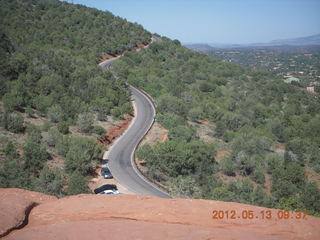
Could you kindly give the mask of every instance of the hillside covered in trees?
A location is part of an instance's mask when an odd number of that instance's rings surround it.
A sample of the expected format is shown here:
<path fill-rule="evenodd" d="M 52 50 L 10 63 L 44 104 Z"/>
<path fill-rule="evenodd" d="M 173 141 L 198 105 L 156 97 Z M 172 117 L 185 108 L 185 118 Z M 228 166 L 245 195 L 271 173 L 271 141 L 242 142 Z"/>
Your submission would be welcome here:
<path fill-rule="evenodd" d="M 320 111 L 319 96 L 310 94 L 291 84 L 284 83 L 278 76 L 266 72 L 250 71 L 234 65 L 215 60 L 182 47 L 177 40 L 173 41 L 164 38 L 162 42 L 155 43 L 140 52 L 131 52 L 114 64 L 113 68 L 119 78 L 143 89 L 153 96 L 157 103 L 157 120 L 169 130 L 169 140 L 156 146 L 143 145 L 138 152 L 138 157 L 144 160 L 150 177 L 165 185 L 176 196 L 182 196 L 240 202 L 265 206 L 291 209 L 307 209 L 315 214 L 320 212 L 320 203 L 319 177 L 320 169 Z M 209 120 L 212 124 L 210 135 L 213 142 L 203 141 L 198 135 L 202 120 Z M 220 149 L 228 153 L 219 161 L 215 160 Z"/>
<path fill-rule="evenodd" d="M 140 26 L 116 17 L 107 12 L 61 2 L 40 0 L 10 1 L 1 0 L 1 44 L 0 54 L 2 59 L 0 72 L 2 109 L 1 114 L 1 131 L 8 133 L 22 133 L 27 136 L 21 148 L 14 143 L 9 142 L 3 147 L 0 173 L 1 187 L 22 187 L 62 196 L 67 179 L 69 187 L 68 194 L 85 193 L 83 176 L 89 175 L 102 150 L 92 139 L 69 136 L 68 126 L 77 124 L 83 133 L 102 130 L 92 126 L 93 116 L 103 120 L 110 114 L 117 117 L 132 111 L 125 82 L 133 84 L 145 90 L 155 99 L 157 106 L 157 120 L 169 130 L 169 140 L 155 146 L 145 145 L 140 147 L 137 156 L 145 161 L 148 176 L 166 186 L 173 196 L 201 198 L 237 202 L 288 209 L 306 209 L 315 215 L 320 213 L 320 192 L 319 188 L 320 164 L 320 111 L 319 96 L 306 93 L 294 85 L 285 83 L 275 75 L 264 72 L 253 72 L 231 64 L 221 62 L 182 47 L 179 42 L 165 38 L 138 52 L 131 51 L 114 63 L 110 71 L 103 71 L 96 66 L 101 53 L 117 53 L 149 40 L 151 35 Z M 23 118 L 26 114 L 47 117 L 51 122 L 40 128 L 23 124 Z M 53 168 L 44 164 L 53 156 L 52 151 L 65 159 L 64 170 Z M 210 122 L 212 127 L 207 135 L 212 141 L 206 140 L 199 135 L 203 120 Z M 217 156 L 222 150 L 226 153 L 220 160 Z"/>
<path fill-rule="evenodd" d="M 102 148 L 96 144 L 95 140 L 84 137 L 75 137 L 70 135 L 69 126 L 76 124 L 83 134 L 103 134 L 105 130 L 98 126 L 93 126 L 94 119 L 103 121 L 110 115 L 118 117 L 131 112 L 130 96 L 124 81 L 115 79 L 113 75 L 101 69 L 97 64 L 102 53 L 114 54 L 129 50 L 136 45 L 150 41 L 151 35 L 139 25 L 128 22 L 107 12 L 59 1 L 37 0 L 0 0 L 0 101 L 1 144 L 0 167 L 0 187 L 17 187 L 26 188 L 60 196 L 66 193 L 73 194 L 87 191 L 86 181 L 83 177 L 90 175 L 95 163 L 102 155 Z M 56 157 L 64 159 L 64 169 L 48 167 L 50 161 Z M 43 119 L 48 119 L 40 127 L 26 122 L 27 117 L 31 121 L 36 123 Z M 64 189 L 69 181 L 69 190 Z"/>

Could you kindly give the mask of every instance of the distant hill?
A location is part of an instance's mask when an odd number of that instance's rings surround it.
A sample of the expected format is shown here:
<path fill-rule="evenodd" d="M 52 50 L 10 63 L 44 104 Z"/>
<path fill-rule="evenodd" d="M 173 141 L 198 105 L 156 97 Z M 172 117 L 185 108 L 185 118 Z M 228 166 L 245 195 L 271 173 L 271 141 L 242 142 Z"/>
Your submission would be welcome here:
<path fill-rule="evenodd" d="M 214 50 L 215 48 L 207 44 L 199 44 L 187 43 L 183 45 L 190 49 L 201 52 L 205 52 Z"/>
<path fill-rule="evenodd" d="M 269 45 L 275 45 L 273 46 L 284 45 L 292 45 L 297 46 L 314 45 L 320 45 L 320 34 L 319 34 L 311 36 L 305 37 L 296 38 L 288 39 L 272 40 L 274 41 L 269 42 Z"/>
<path fill-rule="evenodd" d="M 288 45 L 297 46 L 316 45 L 320 45 L 320 34 L 316 34 L 318 35 L 315 35 L 304 37 L 297 38 L 287 39 L 274 40 L 267 43 L 263 43 L 251 44 L 252 46 L 256 45 L 257 46 L 275 46 Z"/>
<path fill-rule="evenodd" d="M 211 43 L 199 43 L 185 44 L 183 45 L 187 47 L 190 49 L 203 52 L 204 51 L 208 51 L 213 49 L 214 48 L 242 48 L 262 46 L 303 46 L 320 45 L 320 34 L 309 36 L 289 39 L 285 39 L 273 40 L 269 42 L 263 43 L 241 44 L 233 44 Z"/>
<path fill-rule="evenodd" d="M 240 48 L 247 47 L 247 45 L 236 44 L 232 44 L 214 43 L 183 43 L 183 47 L 184 46 L 192 50 L 200 52 L 206 52 L 211 51 L 216 49 L 233 48 Z"/>

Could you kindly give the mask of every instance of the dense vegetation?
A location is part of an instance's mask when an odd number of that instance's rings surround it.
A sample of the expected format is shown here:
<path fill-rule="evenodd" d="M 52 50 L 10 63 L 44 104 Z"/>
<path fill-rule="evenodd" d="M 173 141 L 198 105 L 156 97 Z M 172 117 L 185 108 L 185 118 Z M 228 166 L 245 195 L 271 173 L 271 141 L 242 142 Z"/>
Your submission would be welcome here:
<path fill-rule="evenodd" d="M 109 13 L 96 10 L 79 5 L 73 5 L 57 1 L 31 0 L 25 1 L 19 0 L 9 1 L 1 0 L 0 4 L 1 54 L 1 58 L 6 60 L 1 65 L 1 96 L 7 110 L 12 111 L 30 107 L 36 109 L 44 115 L 48 115 L 53 121 L 74 120 L 79 113 L 90 111 L 98 111 L 103 119 L 113 108 L 115 113 L 127 111 L 125 104 L 128 100 L 128 96 L 124 82 L 116 81 L 112 75 L 107 72 L 103 72 L 96 64 L 101 53 L 105 52 L 112 53 L 123 51 L 132 47 L 138 43 L 145 42 L 150 39 L 150 34 L 141 27 L 116 17 Z"/>
<path fill-rule="evenodd" d="M 89 175 L 97 158 L 101 156 L 101 148 L 91 139 L 67 136 L 70 125 L 77 125 L 82 133 L 104 134 L 104 130 L 93 125 L 94 119 L 105 120 L 107 116 L 111 114 L 116 117 L 130 112 L 129 95 L 124 81 L 118 80 L 108 71 L 102 71 L 97 64 L 102 53 L 114 54 L 128 50 L 137 44 L 149 42 L 151 35 L 139 25 L 128 22 L 107 12 L 59 1 L 43 0 L 0 0 L 0 99 L 4 103 L 0 105 L 0 122 L 1 130 L 28 136 L 22 144 L 10 142 L 10 138 L 1 136 L 1 142 L 0 147 L 4 150 L 0 163 L 0 187 L 20 187 L 33 189 L 60 196 L 66 193 L 71 194 L 87 191 L 84 176 Z M 43 127 L 28 126 L 24 122 L 26 116 L 33 118 L 45 117 L 51 121 Z M 65 159 L 65 170 L 47 167 L 47 160 L 55 156 Z M 69 190 L 64 188 L 69 181 Z"/>
<path fill-rule="evenodd" d="M 225 63 L 191 51 L 181 46 L 178 41 L 165 40 L 152 44 L 149 48 L 142 51 L 129 53 L 114 64 L 113 69 L 119 78 L 141 87 L 156 99 L 158 115 L 157 120 L 169 130 L 169 141 L 153 146 L 143 145 L 138 152 L 138 157 L 145 160 L 149 176 L 168 186 L 174 195 L 242 202 L 272 207 L 293 208 L 303 208 L 320 213 L 320 191 L 314 182 L 308 180 L 306 170 L 310 170 L 314 174 L 320 170 L 320 107 L 318 95 L 311 95 L 293 85 L 285 83 L 279 78 L 266 72 L 252 72 L 231 64 Z M 202 142 L 196 134 L 197 129 L 189 125 L 190 121 L 197 122 L 206 118 L 215 124 L 211 134 L 227 142 L 229 154 L 218 162 L 214 158 L 218 148 L 211 144 Z M 277 145 L 285 145 L 286 151 L 278 152 Z M 229 181 L 221 181 L 221 175 L 229 176 Z M 306 200 L 316 197 L 315 202 Z M 268 190 L 267 179 L 271 185 Z"/>
<path fill-rule="evenodd" d="M 5 158 L 1 163 L 2 167 L 0 170 L 0 187 L 15 187 L 35 190 L 61 197 L 66 194 L 83 193 L 88 192 L 86 180 L 86 176 L 89 176 L 101 157 L 102 151 L 102 147 L 96 144 L 94 140 L 84 137 L 63 136 L 56 128 L 52 127 L 44 138 L 40 128 L 30 125 L 27 129 L 27 137 L 23 149 L 23 154 L 19 154 L 17 150 L 16 144 L 9 141 L 4 148 Z M 65 168 L 55 167 L 48 167 L 47 162 L 51 157 L 48 151 L 49 147 L 53 148 L 54 154 L 62 156 L 65 160 Z M 65 183 L 69 183 L 67 189 Z"/>

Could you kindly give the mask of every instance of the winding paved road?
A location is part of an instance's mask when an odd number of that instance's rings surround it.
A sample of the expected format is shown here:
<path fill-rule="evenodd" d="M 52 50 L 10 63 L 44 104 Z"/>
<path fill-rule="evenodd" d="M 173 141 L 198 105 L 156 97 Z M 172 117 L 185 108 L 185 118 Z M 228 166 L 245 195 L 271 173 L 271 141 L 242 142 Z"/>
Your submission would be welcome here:
<path fill-rule="evenodd" d="M 148 97 L 148 96 L 138 89 L 132 86 L 130 86 L 135 114 L 135 116 L 127 130 L 113 145 L 104 155 L 104 158 L 108 158 L 110 160 L 108 165 L 115 179 L 124 186 L 133 192 L 144 195 L 150 195 L 165 198 L 171 198 L 168 194 L 144 178 L 139 171 L 138 171 L 134 162 L 134 153 L 137 146 L 151 127 L 154 121 L 155 113 L 155 108 L 152 102 Z M 110 59 L 100 63 L 99 66 L 103 68 L 108 68 L 111 64 L 123 55 Z M 150 39 L 152 43 L 160 40 L 154 36 Z M 143 48 L 146 48 L 150 45 L 148 45 Z"/>
<path fill-rule="evenodd" d="M 135 116 L 126 132 L 113 144 L 112 148 L 108 151 L 107 156 L 110 160 L 108 164 L 113 175 L 119 182 L 130 190 L 138 194 L 155 196 L 165 198 L 170 198 L 169 195 L 144 178 L 136 168 L 134 162 L 134 151 L 141 140 L 153 124 L 155 113 L 155 109 L 153 104 L 147 96 L 135 87 L 129 86 L 132 93 L 132 98 L 135 110 Z"/>

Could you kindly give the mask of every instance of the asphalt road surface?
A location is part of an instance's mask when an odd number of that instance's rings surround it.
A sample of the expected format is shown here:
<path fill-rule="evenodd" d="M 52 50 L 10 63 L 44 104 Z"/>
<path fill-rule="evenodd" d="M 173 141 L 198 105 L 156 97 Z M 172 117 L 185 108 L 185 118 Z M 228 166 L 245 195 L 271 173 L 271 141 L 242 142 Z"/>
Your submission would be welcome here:
<path fill-rule="evenodd" d="M 122 56 L 118 56 L 118 57 L 113 58 L 102 62 L 100 63 L 99 64 L 100 67 L 105 68 L 109 67 L 112 63 L 113 62 L 121 57 Z"/>
<path fill-rule="evenodd" d="M 133 162 L 134 152 L 140 141 L 151 127 L 153 123 L 155 114 L 155 109 L 152 103 L 145 94 L 130 85 L 130 89 L 132 93 L 132 98 L 135 108 L 135 116 L 126 132 L 114 143 L 112 147 L 106 155 L 109 160 L 109 167 L 115 179 L 130 190 L 138 194 L 155 196 L 165 198 L 171 198 L 168 194 L 163 191 L 143 177 Z"/>

